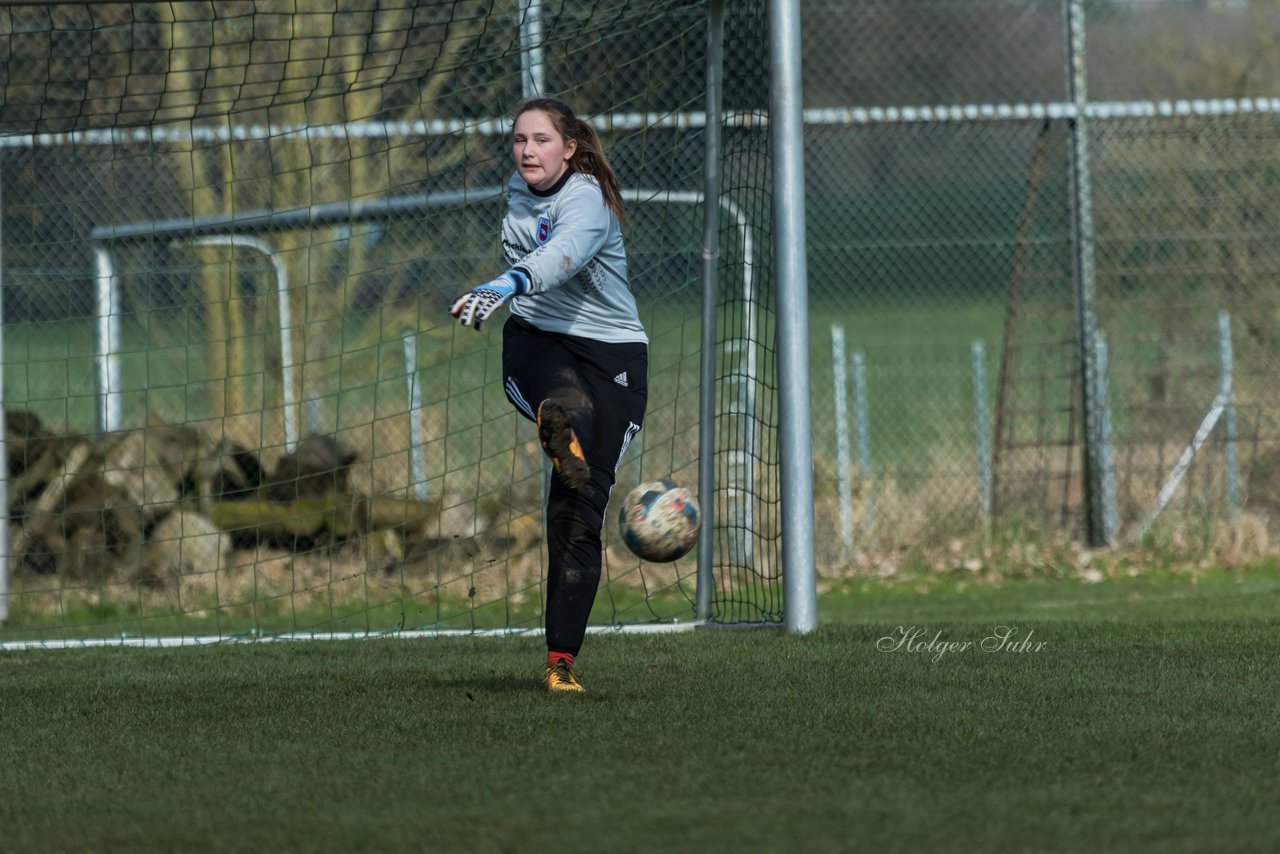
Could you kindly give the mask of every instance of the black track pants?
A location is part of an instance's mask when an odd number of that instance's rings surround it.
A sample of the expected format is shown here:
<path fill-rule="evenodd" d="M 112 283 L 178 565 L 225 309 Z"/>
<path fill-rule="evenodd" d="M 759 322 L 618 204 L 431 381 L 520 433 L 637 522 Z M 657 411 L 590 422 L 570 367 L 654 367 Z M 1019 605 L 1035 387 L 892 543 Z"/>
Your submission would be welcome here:
<path fill-rule="evenodd" d="M 576 655 L 581 646 L 600 579 L 602 563 L 602 533 L 606 509 L 618 466 L 627 447 L 642 426 L 647 400 L 648 347 L 642 343 L 605 343 L 578 337 L 540 331 L 518 318 L 510 316 L 504 328 L 503 365 L 505 393 L 521 414 L 534 422 L 540 401 L 553 397 L 566 407 L 590 467 L 590 482 L 581 490 L 572 490 L 553 474 L 546 511 L 548 562 L 546 630 L 548 650 Z"/>

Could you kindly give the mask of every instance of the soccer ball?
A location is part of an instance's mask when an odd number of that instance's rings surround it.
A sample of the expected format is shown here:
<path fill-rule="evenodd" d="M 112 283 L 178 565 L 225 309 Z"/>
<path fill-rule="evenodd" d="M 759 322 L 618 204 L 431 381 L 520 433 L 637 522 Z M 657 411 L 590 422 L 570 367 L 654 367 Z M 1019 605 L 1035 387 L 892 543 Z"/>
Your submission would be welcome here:
<path fill-rule="evenodd" d="M 641 483 L 628 494 L 619 512 L 619 527 L 622 538 L 629 549 L 639 557 L 652 562 L 671 562 L 687 554 L 696 543 L 701 523 L 701 510 L 699 502 L 692 491 L 666 479 Z"/>

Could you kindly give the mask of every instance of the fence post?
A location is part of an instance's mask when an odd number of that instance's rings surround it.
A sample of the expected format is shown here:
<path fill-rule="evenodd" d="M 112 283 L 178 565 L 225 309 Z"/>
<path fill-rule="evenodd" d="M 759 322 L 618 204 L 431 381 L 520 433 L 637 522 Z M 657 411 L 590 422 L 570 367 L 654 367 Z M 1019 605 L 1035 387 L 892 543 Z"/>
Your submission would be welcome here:
<path fill-rule="evenodd" d="M 111 252 L 108 246 L 95 244 L 94 249 L 96 269 L 95 291 L 97 319 L 96 332 L 97 394 L 98 398 L 97 427 L 100 436 L 120 429 L 122 417 L 120 359 L 120 300 Z"/>
<path fill-rule="evenodd" d="M 1085 12 L 1082 0 L 1067 0 L 1068 40 L 1067 48 L 1069 85 L 1074 114 L 1070 121 L 1071 143 L 1072 236 L 1075 258 L 1074 270 L 1077 317 L 1077 338 L 1080 350 L 1081 402 L 1084 427 L 1084 489 L 1086 538 L 1090 546 L 1104 546 L 1110 542 L 1107 534 L 1100 479 L 1102 470 L 1099 406 L 1096 370 L 1095 333 L 1097 326 L 1094 293 L 1094 229 L 1086 115 L 1088 102 L 1085 42 Z"/>
<path fill-rule="evenodd" d="M 859 351 L 852 354 L 855 417 L 857 429 L 856 436 L 857 469 L 859 473 L 859 480 L 863 495 L 863 510 L 860 523 L 861 531 L 865 535 L 869 529 L 873 518 L 873 497 L 870 486 L 871 467 L 872 463 L 866 362 L 863 353 Z"/>
<path fill-rule="evenodd" d="M 984 343 L 980 340 L 974 340 L 971 345 L 973 374 L 973 394 L 976 440 L 981 502 L 980 511 L 983 540 L 989 539 L 990 535 L 992 504 L 992 472 L 987 405 L 986 358 Z"/>
<path fill-rule="evenodd" d="M 1233 516 L 1239 513 L 1241 506 L 1237 449 L 1237 431 L 1233 384 L 1233 351 L 1230 315 L 1224 310 L 1218 313 L 1220 363 L 1221 367 L 1220 392 L 1225 399 L 1224 426 L 1226 435 L 1224 451 L 1226 471 L 1226 494 L 1228 505 Z"/>
<path fill-rule="evenodd" d="M 847 387 L 846 355 L 843 325 L 833 323 L 831 327 L 832 345 L 832 380 L 833 384 L 836 433 L 836 458 L 838 501 L 838 524 L 843 556 L 846 560 L 853 550 L 852 524 L 852 494 Z"/>
<path fill-rule="evenodd" d="M 1099 446 L 1101 465 L 1100 478 L 1105 542 L 1115 542 L 1119 528 L 1115 481 L 1115 469 L 1111 443 L 1112 436 L 1111 411 L 1109 396 L 1109 353 L 1104 332 L 1095 331 L 1095 352 L 1101 427 Z"/>
<path fill-rule="evenodd" d="M 416 333 L 409 331 L 404 334 L 403 340 L 404 359 L 406 374 L 408 404 L 411 476 L 415 497 L 420 501 L 425 501 L 427 497 L 427 481 L 425 457 L 425 438 L 423 434 L 421 385 L 419 381 L 416 346 Z"/>

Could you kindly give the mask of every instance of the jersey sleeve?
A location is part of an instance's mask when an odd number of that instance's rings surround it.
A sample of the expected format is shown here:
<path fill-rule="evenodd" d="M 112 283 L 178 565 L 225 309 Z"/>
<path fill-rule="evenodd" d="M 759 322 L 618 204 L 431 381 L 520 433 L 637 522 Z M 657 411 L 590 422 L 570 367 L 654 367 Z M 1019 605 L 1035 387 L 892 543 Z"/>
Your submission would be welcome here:
<path fill-rule="evenodd" d="M 528 276 L 530 294 L 542 293 L 557 288 L 576 275 L 602 249 L 609 234 L 613 213 L 604 203 L 602 195 L 594 184 L 582 183 L 574 187 L 560 199 L 551 224 L 551 232 L 547 242 L 517 261 L 511 268 Z"/>

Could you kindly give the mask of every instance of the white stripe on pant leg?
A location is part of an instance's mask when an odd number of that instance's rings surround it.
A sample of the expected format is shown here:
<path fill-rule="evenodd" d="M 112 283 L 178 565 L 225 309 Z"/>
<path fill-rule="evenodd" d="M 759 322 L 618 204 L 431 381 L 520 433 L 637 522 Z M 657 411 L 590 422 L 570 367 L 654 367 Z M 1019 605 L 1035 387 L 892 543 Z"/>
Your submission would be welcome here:
<path fill-rule="evenodd" d="M 505 388 L 509 399 L 531 420 L 536 421 L 536 415 L 532 408 L 524 397 L 513 377 L 507 377 L 505 384 Z"/>
<path fill-rule="evenodd" d="M 632 440 L 642 427 L 634 422 L 629 422 L 629 425 L 624 435 L 622 446 L 615 464 L 614 471 L 615 475 L 628 448 Z"/>

